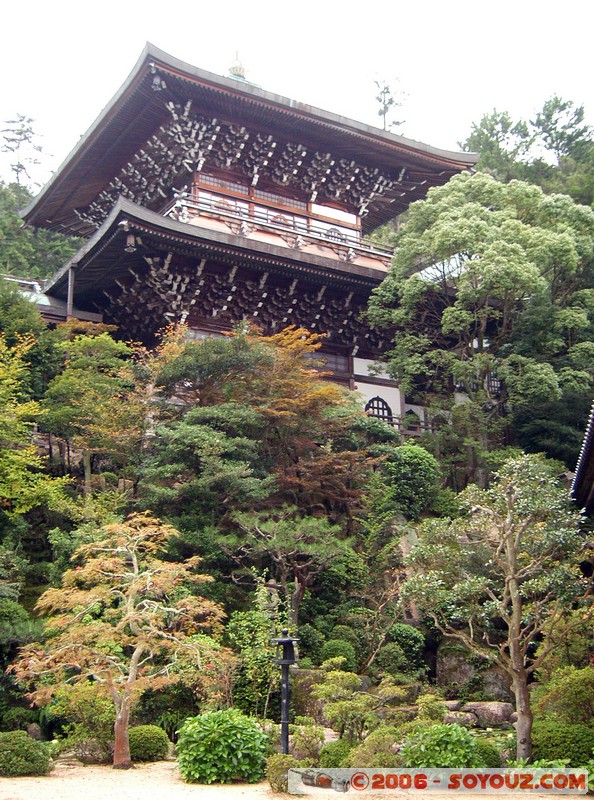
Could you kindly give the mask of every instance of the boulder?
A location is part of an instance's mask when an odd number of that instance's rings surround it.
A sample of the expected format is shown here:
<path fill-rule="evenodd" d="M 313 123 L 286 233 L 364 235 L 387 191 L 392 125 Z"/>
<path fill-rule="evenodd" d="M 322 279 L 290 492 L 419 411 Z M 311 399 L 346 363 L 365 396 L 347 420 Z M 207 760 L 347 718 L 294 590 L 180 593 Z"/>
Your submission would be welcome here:
<path fill-rule="evenodd" d="M 449 724 L 458 724 L 465 727 L 477 727 L 477 717 L 474 713 L 461 711 L 448 711 L 444 716 L 443 722 Z"/>
<path fill-rule="evenodd" d="M 448 711 L 459 711 L 462 707 L 463 703 L 459 700 L 447 700 L 442 702 Z"/>
<path fill-rule="evenodd" d="M 486 727 L 509 726 L 511 716 L 514 711 L 514 706 L 510 703 L 498 701 L 477 702 L 466 703 L 461 710 L 464 712 L 469 712 L 475 715 L 481 727 Z"/>

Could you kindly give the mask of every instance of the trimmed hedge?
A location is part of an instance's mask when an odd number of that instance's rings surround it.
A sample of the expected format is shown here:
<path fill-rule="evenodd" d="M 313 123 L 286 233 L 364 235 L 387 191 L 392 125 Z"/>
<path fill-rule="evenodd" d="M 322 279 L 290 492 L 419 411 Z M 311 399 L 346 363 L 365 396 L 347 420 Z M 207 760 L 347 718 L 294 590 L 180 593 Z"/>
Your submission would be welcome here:
<path fill-rule="evenodd" d="M 44 775 L 50 772 L 52 767 L 51 760 L 52 747 L 49 743 L 38 741 L 32 738 L 24 731 L 13 731 L 11 732 L 0 733 L 0 775 L 5 776 Z"/>
<path fill-rule="evenodd" d="M 536 760 L 544 759 L 549 761 L 563 759 L 569 759 L 570 767 L 580 767 L 586 764 L 591 760 L 594 746 L 594 728 L 583 724 L 569 724 L 552 721 L 534 723 L 532 731 L 533 757 Z"/>
<path fill-rule="evenodd" d="M 166 732 L 160 727 L 153 725 L 141 725 L 129 728 L 129 733 L 130 755 L 133 762 L 151 762 L 163 760 L 168 756 L 170 743 Z"/>

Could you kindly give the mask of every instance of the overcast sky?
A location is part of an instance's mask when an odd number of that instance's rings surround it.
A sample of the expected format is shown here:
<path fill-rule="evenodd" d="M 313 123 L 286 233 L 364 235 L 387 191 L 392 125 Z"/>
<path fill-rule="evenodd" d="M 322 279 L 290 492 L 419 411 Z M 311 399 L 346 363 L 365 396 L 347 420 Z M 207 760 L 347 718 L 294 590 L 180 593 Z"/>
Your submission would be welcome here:
<path fill-rule="evenodd" d="M 43 181 L 56 169 L 129 74 L 147 41 L 191 64 L 226 76 L 237 51 L 250 80 L 270 91 L 370 124 L 382 125 L 374 98 L 374 78 L 394 82 L 408 94 L 401 115 L 407 122 L 396 132 L 440 148 L 453 149 L 469 134 L 471 123 L 495 108 L 509 111 L 514 118 L 530 118 L 554 93 L 586 107 L 589 122 L 594 124 L 594 70 L 592 64 L 594 5 L 590 0 L 569 0 L 554 4 L 548 0 L 407 0 L 368 0 L 356 3 L 345 0 L 251 0 L 176 0 L 130 0 L 86 2 L 28 0 L 20 5 L 13 1 L 3 8 L 0 36 L 0 123 L 20 113 L 32 117 L 47 156 L 36 178 Z M 11 177 L 5 161 L 0 163 L 0 179 Z"/>

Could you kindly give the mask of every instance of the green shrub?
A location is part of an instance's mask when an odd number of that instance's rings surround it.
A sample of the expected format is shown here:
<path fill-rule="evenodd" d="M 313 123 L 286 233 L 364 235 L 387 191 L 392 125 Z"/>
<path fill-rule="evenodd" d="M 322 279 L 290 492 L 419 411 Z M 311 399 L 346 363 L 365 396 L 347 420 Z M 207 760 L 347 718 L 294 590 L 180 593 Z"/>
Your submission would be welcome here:
<path fill-rule="evenodd" d="M 0 732 L 0 776 L 46 775 L 51 769 L 51 755 L 52 749 L 50 744 L 33 739 L 24 731 Z"/>
<path fill-rule="evenodd" d="M 425 637 L 419 630 L 412 626 L 404 623 L 396 623 L 390 628 L 389 635 L 389 641 L 398 644 L 404 653 L 408 666 L 408 671 L 415 670 L 423 667 L 424 663 L 423 659 L 425 648 Z"/>
<path fill-rule="evenodd" d="M 368 651 L 368 646 L 361 634 L 355 629 L 347 625 L 338 624 L 333 629 L 330 638 L 333 640 L 341 640 L 349 642 L 354 648 L 358 661 L 360 661 Z"/>
<path fill-rule="evenodd" d="M 306 623 L 299 627 L 299 642 L 300 666 L 302 666 L 304 660 L 300 657 L 309 658 L 314 663 L 319 663 L 321 652 L 325 639 L 325 635 L 310 624 Z"/>
<path fill-rule="evenodd" d="M 322 646 L 321 657 L 322 662 L 338 657 L 343 657 L 345 660 L 342 667 L 343 671 L 354 672 L 357 665 L 357 659 L 355 650 L 352 644 L 341 639 L 331 639 Z"/>
<path fill-rule="evenodd" d="M 89 682 L 78 684 L 58 690 L 54 699 L 47 707 L 49 714 L 61 721 L 62 737 L 62 749 L 73 749 L 80 760 L 95 762 L 108 762 L 112 759 L 114 736 L 115 709 L 112 700 L 99 690 L 97 684 Z"/>
<path fill-rule="evenodd" d="M 319 762 L 320 767 L 325 768 L 336 768 L 343 767 L 346 759 L 353 747 L 347 739 L 342 738 L 335 741 L 329 742 L 322 747 L 320 751 Z"/>
<path fill-rule="evenodd" d="M 486 740 L 476 738 L 476 748 L 481 762 L 480 766 L 487 768 L 501 768 L 502 764 L 502 760 L 501 755 L 497 747 L 493 743 Z"/>
<path fill-rule="evenodd" d="M 324 730 L 322 726 L 317 724 L 313 718 L 305 716 L 299 716 L 295 718 L 295 724 L 290 726 L 291 744 L 291 748 L 295 757 L 301 759 L 310 759 L 315 762 L 318 758 L 320 749 L 324 741 Z"/>
<path fill-rule="evenodd" d="M 400 645 L 394 642 L 389 642 L 381 647 L 377 654 L 375 661 L 376 665 L 384 672 L 395 677 L 405 672 L 409 664 L 403 650 Z"/>
<path fill-rule="evenodd" d="M 256 722 L 234 709 L 229 710 L 208 712 L 186 720 L 180 731 L 177 747 L 179 769 L 182 776 L 187 782 L 208 783 L 218 782 L 227 783 L 237 779 L 256 783 L 263 775 L 267 738 Z"/>
<path fill-rule="evenodd" d="M 404 744 L 402 750 L 405 766 L 409 768 L 423 767 L 430 768 L 461 768 L 482 766 L 477 747 L 477 741 L 468 730 L 457 724 L 437 724 L 421 730 L 409 737 Z"/>
<path fill-rule="evenodd" d="M 265 774 L 266 778 L 271 788 L 274 792 L 285 793 L 288 791 L 288 770 L 302 766 L 302 762 L 291 755 L 285 754 L 277 753 L 266 759 Z"/>
<path fill-rule="evenodd" d="M 419 696 L 416 701 L 417 709 L 418 719 L 424 722 L 442 722 L 446 711 L 446 707 L 440 697 L 434 694 L 428 693 Z"/>
<path fill-rule="evenodd" d="M 34 710 L 16 706 L 7 709 L 0 714 L 0 730 L 6 731 L 25 730 L 30 723 L 37 722 L 38 714 Z"/>
<path fill-rule="evenodd" d="M 549 681 L 534 690 L 535 709 L 536 713 L 545 719 L 553 714 L 561 722 L 569 724 L 583 723 L 588 725 L 594 717 L 594 669 L 589 666 L 579 669 L 573 666 L 567 666 L 554 671 Z"/>
<path fill-rule="evenodd" d="M 568 759 L 571 767 L 580 767 L 585 764 L 591 759 L 594 745 L 594 728 L 581 724 L 566 724 L 551 720 L 547 722 L 536 722 L 532 728 L 533 758 L 551 760 Z"/>
<path fill-rule="evenodd" d="M 169 739 L 166 732 L 161 728 L 155 725 L 142 725 L 129 728 L 129 734 L 130 754 L 133 762 L 151 762 L 163 760 L 166 758 L 169 752 Z"/>
<path fill-rule="evenodd" d="M 363 742 L 351 750 L 344 760 L 344 766 L 367 768 L 397 768 L 403 766 L 403 758 L 398 752 L 394 752 L 394 746 L 401 741 L 402 735 L 398 728 L 393 726 L 383 726 L 369 733 Z"/>

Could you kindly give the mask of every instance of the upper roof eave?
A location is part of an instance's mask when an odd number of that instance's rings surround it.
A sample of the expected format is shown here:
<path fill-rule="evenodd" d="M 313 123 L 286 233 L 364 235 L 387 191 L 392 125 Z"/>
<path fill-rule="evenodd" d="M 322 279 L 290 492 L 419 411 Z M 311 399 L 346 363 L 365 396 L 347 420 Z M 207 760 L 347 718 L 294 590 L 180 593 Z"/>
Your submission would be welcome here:
<path fill-rule="evenodd" d="M 125 81 L 37 196 L 20 214 L 27 223 L 43 226 L 51 226 L 52 201 L 59 205 L 60 188 L 76 171 L 85 155 L 90 155 L 102 132 L 123 112 L 126 102 L 140 86 L 149 68 L 160 70 L 179 80 L 208 86 L 214 90 L 233 94 L 253 103 L 275 108 L 281 112 L 293 114 L 317 127 L 329 128 L 367 141 L 382 149 L 424 158 L 455 172 L 472 167 L 478 159 L 477 154 L 449 151 L 433 147 L 270 92 L 248 83 L 240 83 L 236 79 L 224 77 L 190 65 L 147 43 L 134 67 Z"/>

